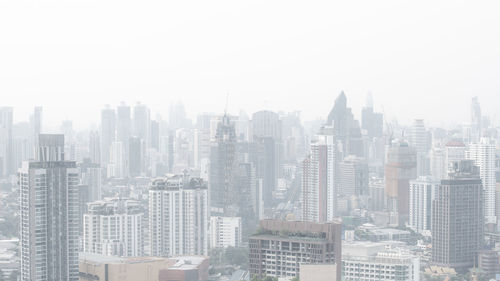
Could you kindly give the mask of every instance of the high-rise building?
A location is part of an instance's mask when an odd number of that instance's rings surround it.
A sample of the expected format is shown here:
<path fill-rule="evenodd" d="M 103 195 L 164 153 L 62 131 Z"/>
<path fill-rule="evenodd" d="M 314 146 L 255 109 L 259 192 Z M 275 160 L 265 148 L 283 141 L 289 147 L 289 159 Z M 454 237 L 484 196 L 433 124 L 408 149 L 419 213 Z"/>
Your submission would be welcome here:
<path fill-rule="evenodd" d="M 99 135 L 97 131 L 91 131 L 89 135 L 89 157 L 91 162 L 96 164 L 100 164 L 101 162 L 101 149 L 100 144 L 101 146 Z"/>
<path fill-rule="evenodd" d="M 466 158 L 466 151 L 467 149 L 464 143 L 460 141 L 449 141 L 445 146 L 445 160 L 446 178 L 447 176 L 447 172 L 450 166 L 451 165 L 455 162 L 463 160 L 467 159 Z"/>
<path fill-rule="evenodd" d="M 129 166 L 129 142 L 132 132 L 131 110 L 130 106 L 129 106 L 122 102 L 116 109 L 116 141 L 122 143 L 122 152 L 121 158 L 123 162 L 122 164 L 123 166 L 124 176 L 128 176 Z"/>
<path fill-rule="evenodd" d="M 19 171 L 20 199 L 20 237 L 21 281 L 47 281 L 51 280 L 78 281 L 78 242 L 79 220 L 79 193 L 78 189 L 79 177 L 75 162 L 64 160 L 64 135 L 40 135 L 36 161 L 25 161 Z"/>
<path fill-rule="evenodd" d="M 318 223 L 295 221 L 261 220 L 260 225 L 260 229 L 258 233 L 250 237 L 249 244 L 250 251 L 249 256 L 249 270 L 252 278 L 255 276 L 262 278 L 263 276 L 276 277 L 298 277 L 300 269 L 300 264 L 331 264 L 335 263 L 337 268 L 337 275 L 335 280 L 341 280 L 341 258 L 342 254 L 341 247 L 341 224 L 336 222 Z"/>
<path fill-rule="evenodd" d="M 101 135 L 100 133 L 101 139 L 101 163 L 104 165 L 110 164 L 111 146 L 115 140 L 116 126 L 116 117 L 115 110 L 108 106 L 101 111 Z"/>
<path fill-rule="evenodd" d="M 388 149 L 387 158 L 385 168 L 385 174 L 386 194 L 388 198 L 388 207 L 390 211 L 399 213 L 399 219 L 403 221 L 407 218 L 409 206 L 409 180 L 417 178 L 416 171 L 416 152 L 414 148 L 408 146 L 408 144 L 402 142 L 400 143 L 396 143 Z"/>
<path fill-rule="evenodd" d="M 479 142 L 482 136 L 482 117 L 481 110 L 478 97 L 477 96 L 472 98 L 471 107 L 471 128 L 470 137 L 469 141 L 474 143 L 475 142 Z"/>
<path fill-rule="evenodd" d="M 141 139 L 145 142 L 146 148 L 150 148 L 151 129 L 150 110 L 145 104 L 138 103 L 134 106 L 133 113 L 133 131 L 132 135 Z"/>
<path fill-rule="evenodd" d="M 431 227 L 432 205 L 432 201 L 435 199 L 437 190 L 441 180 L 437 180 L 432 177 L 419 177 L 418 179 L 410 181 L 409 202 L 409 226 L 416 232 L 430 234 Z"/>
<path fill-rule="evenodd" d="M 454 163 L 450 171 L 448 179 L 443 179 L 437 190 L 435 199 L 432 204 L 432 263 L 439 266 L 448 267 L 453 268 L 459 272 L 466 272 L 469 268 L 473 267 L 477 257 L 478 251 L 482 249 L 484 228 L 483 189 L 478 169 L 471 160 L 464 160 Z"/>
<path fill-rule="evenodd" d="M 236 152 L 236 138 L 234 124 L 226 114 L 218 125 L 215 139 L 211 146 L 210 157 L 210 171 L 209 175 L 210 195 L 210 202 L 211 212 L 215 214 L 224 214 L 232 216 L 237 216 L 238 198 L 238 192 L 236 184 L 236 178 L 238 165 Z"/>
<path fill-rule="evenodd" d="M 373 109 L 373 102 L 370 95 L 366 105 L 362 111 L 362 119 L 361 117 L 362 122 L 361 129 L 366 130 L 369 137 L 375 137 L 379 138 L 383 136 L 383 114 L 379 113 L 375 113 Z"/>
<path fill-rule="evenodd" d="M 13 136 L 12 132 L 13 122 L 13 107 L 0 107 L 0 176 L 6 177 L 14 172 L 15 161 L 13 153 Z"/>
<path fill-rule="evenodd" d="M 177 175 L 167 178 L 159 178 L 154 180 L 151 185 L 149 192 L 149 231 L 150 237 L 151 255 L 167 257 L 179 255 L 208 255 L 208 238 L 209 218 L 208 195 L 207 185 L 200 178 L 190 178 L 186 175 Z"/>
<path fill-rule="evenodd" d="M 302 185 L 302 196 L 303 220 L 313 222 L 323 222 L 330 221 L 336 216 L 338 162 L 339 154 L 335 137 L 331 134 L 326 133 L 322 135 L 317 135 L 317 140 L 311 143 L 310 150 L 310 154 L 303 162 Z"/>
<path fill-rule="evenodd" d="M 81 183 L 87 186 L 89 192 L 88 196 L 90 201 L 94 201 L 101 200 L 102 194 L 102 189 L 101 191 L 102 183 L 102 169 L 99 164 L 96 164 L 88 161 L 86 158 L 82 163 L 79 164 L 81 176 Z"/>
<path fill-rule="evenodd" d="M 29 157 L 30 159 L 34 159 L 35 155 L 35 148 L 38 147 L 38 141 L 39 135 L 42 131 L 42 114 L 43 108 L 40 106 L 35 106 L 34 109 L 33 113 L 30 117 L 30 142 L 29 140 L 30 146 L 30 150 Z"/>
<path fill-rule="evenodd" d="M 240 247 L 242 242 L 242 221 L 241 217 L 229 217 L 212 216 L 210 219 L 210 238 L 211 240 L 210 247 L 213 248 Z"/>
<path fill-rule="evenodd" d="M 484 213 L 487 224 L 497 224 L 497 219 L 495 209 L 495 193 L 496 185 L 495 162 L 495 155 L 496 145 L 494 139 L 481 138 L 480 142 L 469 144 L 468 158 L 475 161 L 475 165 L 479 167 L 480 175 L 484 190 Z"/>
<path fill-rule="evenodd" d="M 145 171 L 145 143 L 143 139 L 139 137 L 131 137 L 129 141 L 129 154 L 128 152 L 129 158 L 129 175 L 132 177 L 143 175 Z"/>
<path fill-rule="evenodd" d="M 125 176 L 125 161 L 123 158 L 125 154 L 123 151 L 125 150 L 123 143 L 118 141 L 116 141 L 112 143 L 111 147 L 109 164 L 107 166 L 107 177 L 112 178 L 124 178 Z"/>
<path fill-rule="evenodd" d="M 143 219 L 143 215 L 144 211 L 139 201 L 114 198 L 89 203 L 87 212 L 83 217 L 83 248 L 84 252 L 112 256 L 144 256 Z"/>
<path fill-rule="evenodd" d="M 417 176 L 425 176 L 429 175 L 429 136 L 426 130 L 423 119 L 416 119 L 410 129 L 409 140 L 409 146 L 416 150 L 417 168 Z"/>
<path fill-rule="evenodd" d="M 339 185 L 338 191 L 340 195 L 347 196 L 368 196 L 369 192 L 368 188 L 369 182 L 369 174 L 368 165 L 364 159 L 351 155 L 342 160 L 339 164 L 339 170 L 340 174 Z"/>

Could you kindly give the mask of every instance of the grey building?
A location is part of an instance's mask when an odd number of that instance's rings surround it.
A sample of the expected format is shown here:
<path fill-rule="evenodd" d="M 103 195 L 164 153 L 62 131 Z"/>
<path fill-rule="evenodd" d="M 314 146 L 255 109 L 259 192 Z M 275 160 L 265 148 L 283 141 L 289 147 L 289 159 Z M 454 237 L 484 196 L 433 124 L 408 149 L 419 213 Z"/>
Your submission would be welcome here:
<path fill-rule="evenodd" d="M 78 281 L 78 242 L 79 220 L 79 192 L 78 187 L 79 177 L 75 162 L 64 160 L 64 135 L 40 135 L 36 161 L 25 161 L 19 171 L 20 201 L 20 243 L 21 265 L 21 281 L 47 281 L 51 280 L 72 281 Z"/>
<path fill-rule="evenodd" d="M 484 223 L 483 196 L 483 188 L 479 174 L 478 167 L 473 165 L 473 161 L 469 160 L 464 160 L 453 164 L 453 168 L 449 175 L 449 179 L 442 180 L 440 185 L 437 190 L 435 199 L 432 206 L 432 263 L 439 266 L 454 268 L 459 272 L 465 272 L 470 268 L 474 266 L 478 252 L 482 248 L 483 242 Z"/>

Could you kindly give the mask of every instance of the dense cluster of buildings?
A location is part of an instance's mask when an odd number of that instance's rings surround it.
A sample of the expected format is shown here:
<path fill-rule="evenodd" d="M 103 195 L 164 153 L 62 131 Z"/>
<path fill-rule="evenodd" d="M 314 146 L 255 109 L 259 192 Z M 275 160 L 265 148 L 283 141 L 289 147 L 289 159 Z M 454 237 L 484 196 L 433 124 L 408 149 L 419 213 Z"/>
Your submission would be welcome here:
<path fill-rule="evenodd" d="M 46 134 L 42 124 L 42 107 L 36 107 L 28 123 L 13 123 L 13 108 L 0 107 L 0 202 L 5 208 L 0 211 L 0 226 L 18 223 L 18 231 L 0 227 L 0 275 L 25 281 L 44 280 L 229 280 L 271 277 L 306 280 L 413 280 L 459 275 L 476 278 L 500 273 L 500 185 L 497 180 L 500 169 L 500 158 L 497 147 L 498 131 L 481 112 L 478 99 L 472 101 L 471 122 L 448 130 L 426 127 L 424 120 L 416 119 L 409 127 L 384 121 L 384 115 L 376 112 L 370 96 L 358 122 L 347 102 L 346 94 L 340 93 L 325 121 L 302 123 L 299 113 L 255 112 L 252 116 L 202 113 L 194 123 L 187 117 L 182 104 L 174 104 L 167 119 L 153 118 L 149 108 L 141 103 L 131 107 L 123 103 L 114 108 L 107 106 L 102 110 L 99 130 L 75 131 L 71 121 L 64 121 L 56 134 Z M 233 249 L 243 253 L 246 261 L 237 264 L 235 256 L 224 257 L 224 253 Z M 18 241 L 18 250 L 4 247 Z"/>

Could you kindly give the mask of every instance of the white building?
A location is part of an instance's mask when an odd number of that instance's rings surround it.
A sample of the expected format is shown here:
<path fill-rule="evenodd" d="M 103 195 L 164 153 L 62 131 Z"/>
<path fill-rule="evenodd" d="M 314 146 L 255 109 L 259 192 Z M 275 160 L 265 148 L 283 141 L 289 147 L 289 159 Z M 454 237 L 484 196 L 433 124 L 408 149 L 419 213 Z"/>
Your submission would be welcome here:
<path fill-rule="evenodd" d="M 117 141 L 111 143 L 111 149 L 110 162 L 107 167 L 107 174 L 108 178 L 123 178 L 125 175 L 125 161 L 124 157 L 125 151 L 124 143 Z"/>
<path fill-rule="evenodd" d="M 470 144 L 468 154 L 468 158 L 475 161 L 475 163 L 480 169 L 480 177 L 482 181 L 484 190 L 484 207 L 485 223 L 497 224 L 495 208 L 495 192 L 496 186 L 495 163 L 495 153 L 496 145 L 493 139 L 482 138 L 480 142 L 476 143 Z"/>
<path fill-rule="evenodd" d="M 207 186 L 200 178 L 190 178 L 185 175 L 177 175 L 166 178 L 159 178 L 154 180 L 151 185 L 149 192 L 149 231 L 150 237 L 151 255 L 156 256 L 162 256 L 166 257 L 180 255 L 208 255 L 208 235 L 209 219 L 208 196 Z"/>
<path fill-rule="evenodd" d="M 458 161 L 465 160 L 466 158 L 466 147 L 464 143 L 460 141 L 449 141 L 445 146 L 445 156 L 446 174 L 446 178 L 448 178 L 447 172 L 450 166 L 450 164 Z"/>
<path fill-rule="evenodd" d="M 230 246 L 233 247 L 239 247 L 242 242 L 242 221 L 241 217 L 228 217 L 214 216 L 210 218 L 210 232 L 211 248 L 225 248 Z"/>
<path fill-rule="evenodd" d="M 391 248 L 390 243 L 375 243 L 373 242 L 360 241 L 356 242 L 347 242 L 342 244 L 342 280 L 349 281 L 380 280 L 419 281 L 420 267 L 420 258 L 401 248 Z"/>
<path fill-rule="evenodd" d="M 336 198 L 337 191 L 336 188 L 338 179 L 334 178 L 338 170 L 338 158 L 336 141 L 333 134 L 323 134 L 317 136 L 317 139 L 311 143 L 311 149 L 309 157 L 303 161 L 302 194 L 303 220 L 313 222 L 320 222 L 331 221 L 336 214 L 337 205 Z"/>
<path fill-rule="evenodd" d="M 20 201 L 20 237 L 21 281 L 46 280 L 78 281 L 79 277 L 78 260 L 79 202 L 78 195 L 79 174 L 74 161 L 64 161 L 64 135 L 40 135 L 36 161 L 25 161 L 19 171 Z"/>
<path fill-rule="evenodd" d="M 430 235 L 431 225 L 431 212 L 432 200 L 434 200 L 436 192 L 440 182 L 430 177 L 419 177 L 418 179 L 410 181 L 409 200 L 409 224 L 412 229 L 420 233 Z"/>
<path fill-rule="evenodd" d="M 123 256 L 144 256 L 143 221 L 143 209 L 138 201 L 114 198 L 93 202 L 88 204 L 88 212 L 83 216 L 84 224 L 84 238 L 83 240 L 84 252 L 104 255 Z"/>

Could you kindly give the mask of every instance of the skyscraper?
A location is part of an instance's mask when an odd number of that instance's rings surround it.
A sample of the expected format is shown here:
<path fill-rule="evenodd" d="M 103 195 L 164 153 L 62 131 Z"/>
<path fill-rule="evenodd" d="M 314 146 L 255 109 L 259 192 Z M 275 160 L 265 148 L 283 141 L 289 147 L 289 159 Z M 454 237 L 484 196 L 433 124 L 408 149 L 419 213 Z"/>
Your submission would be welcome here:
<path fill-rule="evenodd" d="M 481 138 L 480 142 L 469 144 L 468 158 L 475 161 L 475 165 L 479 167 L 480 175 L 484 190 L 484 213 L 487 224 L 496 224 L 497 222 L 495 207 L 495 192 L 496 186 L 495 163 L 495 153 L 496 145 L 494 139 Z"/>
<path fill-rule="evenodd" d="M 423 119 L 416 119 L 410 129 L 409 140 L 409 146 L 415 148 L 417 155 L 417 176 L 425 176 L 429 175 L 429 144 L 428 146 L 429 140 L 428 135 L 424 123 Z"/>
<path fill-rule="evenodd" d="M 237 199 L 236 180 L 238 166 L 236 152 L 236 139 L 234 123 L 230 120 L 229 116 L 225 115 L 218 125 L 215 139 L 210 148 L 210 171 L 209 175 L 210 195 L 210 205 L 213 213 L 234 216 L 238 215 L 231 208 L 235 209 L 238 205 Z"/>
<path fill-rule="evenodd" d="M 13 119 L 13 107 L 0 107 L 0 176 L 7 176 L 14 172 L 14 168 L 13 145 L 13 137 L 12 133 Z"/>
<path fill-rule="evenodd" d="M 124 176 L 128 176 L 129 166 L 129 141 L 132 133 L 131 112 L 130 106 L 126 105 L 125 103 L 121 103 L 116 110 L 116 114 L 117 118 L 116 121 L 116 141 L 121 142 L 123 147 L 122 152 L 121 160 L 123 161 L 121 165 L 123 166 Z"/>
<path fill-rule="evenodd" d="M 459 162 L 455 162 L 449 175 L 449 179 L 443 179 L 438 187 L 432 207 L 432 263 L 439 266 L 455 268 L 458 272 L 465 272 L 470 268 L 474 266 L 475 259 L 483 244 L 484 215 L 483 210 L 483 188 L 479 174 L 478 167 L 474 166 L 473 161 L 468 160 L 464 160 Z"/>
<path fill-rule="evenodd" d="M 311 143 L 311 149 L 310 154 L 303 162 L 302 187 L 302 196 L 303 220 L 314 222 L 322 222 L 331 221 L 336 214 L 338 165 L 338 158 L 339 154 L 336 139 L 332 134 L 325 133 L 317 136 L 317 140 Z"/>
<path fill-rule="evenodd" d="M 116 123 L 116 117 L 115 110 L 107 107 L 101 111 L 101 135 L 100 133 L 101 139 L 101 164 L 106 165 L 110 163 L 111 147 L 112 143 L 115 141 Z"/>
<path fill-rule="evenodd" d="M 479 142 L 482 136 L 482 117 L 481 110 L 478 97 L 477 96 L 472 98 L 471 107 L 471 125 L 470 142 Z"/>
<path fill-rule="evenodd" d="M 407 219 L 409 204 L 409 181 L 416 178 L 416 152 L 414 148 L 409 147 L 407 143 L 402 142 L 393 144 L 389 149 L 387 155 L 387 159 L 385 167 L 385 174 L 386 194 L 388 198 L 388 207 L 390 211 L 398 212 L 401 223 Z"/>
<path fill-rule="evenodd" d="M 19 171 L 20 199 L 20 226 L 21 270 L 21 281 L 48 281 L 52 280 L 73 281 L 78 281 L 78 264 L 79 194 L 78 187 L 79 177 L 75 162 L 69 161 L 64 161 L 64 135 L 40 135 L 36 161 L 24 162 L 22 167 Z"/>
<path fill-rule="evenodd" d="M 151 255 L 167 257 L 179 255 L 208 255 L 208 231 L 209 221 L 208 192 L 206 184 L 200 178 L 190 178 L 186 175 L 176 175 L 168 178 L 159 178 L 154 180 L 151 185 L 149 192 L 149 229 L 150 237 Z"/>
<path fill-rule="evenodd" d="M 441 180 L 437 180 L 431 177 L 419 177 L 418 179 L 410 181 L 409 202 L 409 227 L 420 233 L 428 232 L 431 230 L 432 202 L 435 198 Z"/>

